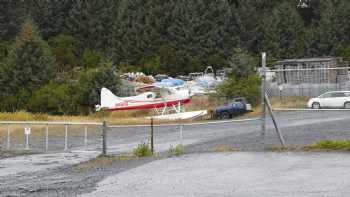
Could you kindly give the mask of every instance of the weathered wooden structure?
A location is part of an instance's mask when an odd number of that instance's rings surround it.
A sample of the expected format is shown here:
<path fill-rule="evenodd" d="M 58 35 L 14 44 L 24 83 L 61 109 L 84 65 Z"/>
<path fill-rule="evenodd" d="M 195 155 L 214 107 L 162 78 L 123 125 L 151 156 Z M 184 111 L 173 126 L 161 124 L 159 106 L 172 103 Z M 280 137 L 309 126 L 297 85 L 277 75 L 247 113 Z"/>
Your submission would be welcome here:
<path fill-rule="evenodd" d="M 332 84 L 338 84 L 345 83 L 349 81 L 348 73 L 349 69 L 345 68 L 348 67 L 348 63 L 341 58 L 315 58 L 293 59 L 287 59 L 282 61 L 278 61 L 275 67 L 277 70 L 276 75 L 276 79 L 278 84 L 325 84 L 323 83 Z"/>

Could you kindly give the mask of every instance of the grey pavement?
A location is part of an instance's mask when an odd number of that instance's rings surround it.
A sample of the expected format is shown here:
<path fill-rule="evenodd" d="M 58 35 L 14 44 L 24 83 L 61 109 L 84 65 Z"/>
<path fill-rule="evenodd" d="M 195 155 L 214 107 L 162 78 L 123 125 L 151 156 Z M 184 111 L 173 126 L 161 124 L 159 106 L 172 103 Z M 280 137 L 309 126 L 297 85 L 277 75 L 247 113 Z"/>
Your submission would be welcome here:
<path fill-rule="evenodd" d="M 255 197 L 267 196 L 272 197 L 276 196 L 291 197 L 318 197 L 322 196 L 333 197 L 346 197 L 350 192 L 350 154 L 338 153 L 292 153 L 288 152 L 284 153 L 260 152 L 236 152 L 234 153 L 215 153 L 193 154 L 178 157 L 155 161 L 138 167 L 109 177 L 98 184 L 97 188 L 94 192 L 87 194 L 81 196 L 86 197 L 110 197 L 114 196 L 123 197 L 135 196 L 152 197 L 160 197 L 164 196 L 173 197 L 188 196 L 186 197 L 205 196 L 226 196 Z"/>

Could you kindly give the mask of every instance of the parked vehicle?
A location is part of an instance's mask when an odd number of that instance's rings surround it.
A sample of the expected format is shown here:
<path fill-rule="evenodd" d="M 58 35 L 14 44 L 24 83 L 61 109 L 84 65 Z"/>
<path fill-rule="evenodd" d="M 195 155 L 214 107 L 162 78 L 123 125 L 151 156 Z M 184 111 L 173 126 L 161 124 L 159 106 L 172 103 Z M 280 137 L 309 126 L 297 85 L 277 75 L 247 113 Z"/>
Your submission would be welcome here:
<path fill-rule="evenodd" d="M 245 97 L 241 97 L 237 98 L 234 98 L 232 102 L 220 107 L 216 108 L 214 113 L 214 117 L 220 119 L 227 119 L 235 117 L 246 113 L 252 111 L 252 107 L 251 106 L 247 101 Z"/>
<path fill-rule="evenodd" d="M 328 92 L 321 95 L 315 98 L 311 98 L 308 102 L 307 105 L 308 107 L 313 109 L 328 108 L 343 108 L 350 109 L 350 91 L 331 91 L 333 92 Z"/>
<path fill-rule="evenodd" d="M 165 74 L 158 74 L 154 76 L 154 79 L 158 82 L 162 81 L 162 80 L 170 78 L 169 77 L 169 76 Z"/>

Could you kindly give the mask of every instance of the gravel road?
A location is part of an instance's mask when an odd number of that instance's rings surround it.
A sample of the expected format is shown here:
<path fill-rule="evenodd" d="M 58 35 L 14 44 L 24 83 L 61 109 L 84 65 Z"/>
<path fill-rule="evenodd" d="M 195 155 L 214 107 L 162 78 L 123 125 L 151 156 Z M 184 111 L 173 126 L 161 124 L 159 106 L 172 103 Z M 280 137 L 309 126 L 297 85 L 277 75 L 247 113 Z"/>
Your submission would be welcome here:
<path fill-rule="evenodd" d="M 186 197 L 205 196 L 226 196 L 255 197 L 266 196 L 273 197 L 277 196 L 292 197 L 317 197 L 321 196 L 334 197 L 347 197 L 350 191 L 350 174 L 347 173 L 350 166 L 350 155 L 339 153 L 293 153 L 240 152 L 236 153 L 221 153 L 199 154 L 186 155 L 178 158 L 171 158 L 152 162 L 136 168 L 111 176 L 99 183 L 96 191 L 82 196 L 85 197 L 115 196 L 122 197 L 137 196 L 150 197 L 160 197 L 164 196 L 173 197 L 188 196 Z"/>
<path fill-rule="evenodd" d="M 264 136 L 261 135 L 261 121 L 257 120 L 242 122 L 238 122 L 215 124 L 184 126 L 181 139 L 180 126 L 159 127 L 155 128 L 155 147 L 157 151 L 166 151 L 171 145 L 182 144 L 189 146 L 188 152 L 199 152 L 206 151 L 217 145 L 229 145 L 244 150 L 261 150 L 268 147 L 281 145 L 272 124 L 271 120 L 267 119 L 267 130 Z M 339 139 L 350 138 L 350 111 L 321 111 L 319 112 L 284 112 L 276 113 L 278 123 L 285 138 L 287 145 L 302 145 L 312 143 L 316 141 L 328 139 Z M 150 128 L 131 127 L 129 128 L 115 128 L 110 130 L 108 144 L 109 151 L 113 153 L 124 152 L 130 151 L 138 144 L 143 141 L 148 143 L 149 139 Z"/>
<path fill-rule="evenodd" d="M 15 162 L 17 158 L 9 158 L 0 161 L 0 196 L 69 196 L 90 191 L 94 188 L 95 184 L 103 179 L 108 175 L 117 173 L 126 169 L 125 166 L 120 167 L 119 163 L 111 166 L 111 169 L 99 169 L 86 173 L 76 173 L 71 170 L 72 163 L 65 163 L 65 158 L 57 154 L 53 154 L 55 158 L 44 160 L 38 163 L 35 158 L 27 159 L 32 156 L 22 156 L 22 160 L 26 161 L 26 168 L 22 167 L 17 168 L 7 164 Z M 260 128 L 260 120 L 255 120 L 251 121 L 188 126 L 184 126 L 181 135 L 179 126 L 155 127 L 155 151 L 160 152 L 167 151 L 171 145 L 182 144 L 186 145 L 186 152 L 196 153 L 201 152 L 206 152 L 216 146 L 223 145 L 232 146 L 245 151 L 261 151 L 268 147 L 279 145 L 278 139 L 273 128 L 270 120 L 268 120 L 268 130 L 264 136 L 261 135 Z M 278 121 L 286 141 L 287 145 L 299 145 L 308 144 L 323 139 L 350 139 L 350 112 L 345 111 L 319 112 L 286 112 L 276 113 Z M 108 135 L 108 153 L 119 153 L 130 152 L 141 142 L 148 142 L 149 139 L 150 127 L 131 127 L 129 128 L 114 128 L 109 130 Z M 100 151 L 101 144 L 99 139 L 97 140 L 93 139 L 87 148 L 86 154 L 83 159 L 96 155 L 96 151 Z M 81 151 L 83 148 L 82 138 L 77 136 L 68 140 L 72 151 Z M 135 160 L 127 164 L 131 168 L 144 164 L 144 161 Z M 51 143 L 62 143 L 62 141 L 58 142 L 50 138 Z M 69 191 L 72 193 L 64 194 L 59 192 Z M 11 172 L 11 176 L 6 175 L 6 172 Z M 28 168 L 32 169 L 28 172 L 24 172 Z M 39 153 L 38 157 L 43 156 Z"/>

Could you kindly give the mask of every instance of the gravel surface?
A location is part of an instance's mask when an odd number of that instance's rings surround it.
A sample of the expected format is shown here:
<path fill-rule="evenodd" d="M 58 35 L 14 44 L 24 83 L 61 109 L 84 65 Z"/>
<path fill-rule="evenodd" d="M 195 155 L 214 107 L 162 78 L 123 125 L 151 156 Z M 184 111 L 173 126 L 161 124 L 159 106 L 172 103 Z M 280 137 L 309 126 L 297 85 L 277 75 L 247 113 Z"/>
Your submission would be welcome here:
<path fill-rule="evenodd" d="M 161 160 L 146 164 L 142 166 L 111 176 L 99 183 L 96 191 L 82 196 L 89 197 L 113 196 L 124 197 L 135 196 L 152 197 L 209 196 L 227 196 L 254 197 L 267 196 L 272 197 L 276 196 L 293 197 L 317 197 L 321 196 L 334 197 L 348 196 L 350 189 L 350 174 L 346 173 L 350 166 L 350 155 L 339 153 L 260 153 L 239 152 L 241 153 L 219 153 L 186 155 L 181 157 Z"/>
<path fill-rule="evenodd" d="M 75 168 L 75 165 L 65 165 L 54 168 L 48 168 L 45 170 L 40 170 L 25 172 L 14 174 L 10 174 L 6 176 L 0 176 L 0 196 L 13 197 L 17 196 L 34 197 L 69 197 L 76 196 L 83 193 L 91 192 L 96 187 L 96 183 L 104 179 L 110 175 L 119 173 L 158 159 L 158 158 L 151 157 L 149 158 L 144 158 L 129 160 L 118 160 L 106 166 L 99 166 L 86 170 L 79 170 Z"/>
<path fill-rule="evenodd" d="M 78 193 L 91 191 L 99 181 L 109 175 L 144 164 L 144 160 L 129 161 L 128 167 L 123 166 L 124 162 L 117 162 L 111 166 L 102 170 L 98 169 L 84 173 L 76 173 L 71 170 L 72 163 L 63 162 L 67 159 L 54 152 L 51 159 L 42 160 L 38 163 L 37 159 L 28 159 L 23 162 L 19 161 L 11 164 L 17 158 L 9 158 L 0 160 L 0 196 L 73 196 Z M 262 151 L 269 147 L 279 145 L 278 139 L 273 128 L 270 120 L 268 120 L 268 129 L 264 136 L 261 135 L 260 128 L 260 120 L 252 121 L 203 125 L 183 126 L 182 136 L 180 132 L 180 126 L 159 127 L 155 127 L 154 133 L 155 148 L 156 152 L 166 152 L 171 145 L 184 144 L 186 152 L 194 153 L 211 151 L 213 147 L 225 145 L 238 148 L 245 151 Z M 302 145 L 312 143 L 319 140 L 330 139 L 350 139 L 350 115 L 348 111 L 337 111 L 329 112 L 322 111 L 320 112 L 286 112 L 276 113 L 279 125 L 288 145 Z M 114 128 L 109 130 L 108 135 L 108 152 L 112 154 L 130 152 L 141 142 L 149 142 L 150 127 L 131 127 L 129 128 Z M 94 136 L 90 136 L 85 158 L 95 157 L 101 146 L 100 138 L 98 131 L 94 131 Z M 80 136 L 74 136 L 68 140 L 71 151 L 81 151 L 83 149 L 83 138 Z M 62 149 L 63 140 L 56 140 L 50 137 L 50 147 L 58 147 Z M 11 172 L 11 175 L 5 174 L 1 175 L 1 172 Z M 74 163 L 79 162 L 79 159 L 73 159 Z M 35 157 L 41 157 L 40 154 Z M 16 165 L 21 167 L 16 168 Z"/>

